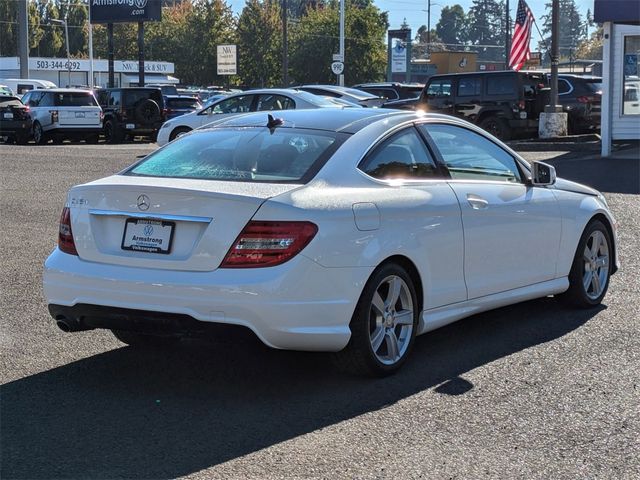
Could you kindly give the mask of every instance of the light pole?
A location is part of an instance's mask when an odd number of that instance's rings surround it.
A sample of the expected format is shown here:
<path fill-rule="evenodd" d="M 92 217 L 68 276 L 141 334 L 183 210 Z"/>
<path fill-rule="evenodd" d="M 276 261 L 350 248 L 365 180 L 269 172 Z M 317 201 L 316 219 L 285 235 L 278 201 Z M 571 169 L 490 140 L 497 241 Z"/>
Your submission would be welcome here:
<path fill-rule="evenodd" d="M 442 7 L 442 5 L 438 3 L 427 0 L 427 32 L 426 36 L 427 50 L 427 56 L 430 56 L 431 40 L 430 32 L 431 28 L 430 29 L 431 20 L 430 22 L 431 14 L 431 7 L 432 5 L 436 5 Z M 426 10 L 421 10 L 424 11 Z"/>
<path fill-rule="evenodd" d="M 339 55 L 341 56 L 341 60 L 344 65 L 345 45 L 345 0 L 340 0 L 340 20 L 339 49 Z M 344 86 L 344 74 L 340 74 L 338 77 L 338 82 L 339 86 Z"/>
<path fill-rule="evenodd" d="M 70 55 L 69 46 L 68 25 L 66 20 L 55 19 L 51 19 L 50 22 L 56 24 L 63 25 L 65 29 L 65 36 L 66 44 L 67 58 L 68 80 L 68 85 L 66 86 L 71 86 L 71 68 Z"/>

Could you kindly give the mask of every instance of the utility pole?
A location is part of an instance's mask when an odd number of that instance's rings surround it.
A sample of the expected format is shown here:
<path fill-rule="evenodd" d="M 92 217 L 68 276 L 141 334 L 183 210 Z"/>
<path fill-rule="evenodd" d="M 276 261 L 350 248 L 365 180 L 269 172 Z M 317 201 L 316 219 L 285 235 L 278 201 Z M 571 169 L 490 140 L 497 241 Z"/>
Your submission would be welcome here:
<path fill-rule="evenodd" d="M 114 27 L 113 23 L 108 23 L 107 26 L 108 48 L 108 88 L 115 88 L 114 60 Z"/>
<path fill-rule="evenodd" d="M 552 21 L 551 44 L 551 73 L 550 86 L 551 88 L 549 105 L 545 106 L 544 112 L 540 112 L 539 123 L 539 138 L 553 138 L 567 135 L 567 113 L 563 112 L 562 106 L 558 104 L 558 74 L 559 52 L 559 0 L 553 0 L 552 5 Z"/>
<path fill-rule="evenodd" d="M 340 19 L 339 50 L 339 54 L 341 57 L 344 65 L 345 59 L 344 57 L 345 55 L 345 0 L 340 0 Z M 339 86 L 344 86 L 344 74 L 341 74 L 338 76 Z"/>
<path fill-rule="evenodd" d="M 138 87 L 145 87 L 145 66 L 144 35 L 144 22 L 140 21 L 138 24 L 138 33 L 137 37 L 138 49 Z"/>
<path fill-rule="evenodd" d="M 288 66 L 288 34 L 287 30 L 288 16 L 288 7 L 287 0 L 283 0 L 282 11 L 282 17 L 283 39 L 283 87 L 289 87 Z"/>
<path fill-rule="evenodd" d="M 506 0 L 505 19 L 506 19 L 505 38 L 505 70 L 509 68 L 510 46 L 511 37 L 510 32 L 510 11 L 509 0 Z"/>
<path fill-rule="evenodd" d="M 427 33 L 426 37 L 427 47 L 427 56 L 430 57 L 430 29 L 431 7 L 431 0 L 427 0 L 428 4 L 427 5 Z"/>
<path fill-rule="evenodd" d="M 65 35 L 67 58 L 68 82 L 67 87 L 71 87 L 71 68 L 69 43 L 68 28 L 67 17 L 68 19 L 68 8 L 65 12 L 65 20 L 51 19 L 50 22 L 54 24 L 63 25 L 65 30 Z"/>
<path fill-rule="evenodd" d="M 18 9 L 18 48 L 20 63 L 20 78 L 26 79 L 29 78 L 29 53 L 28 30 L 28 4 L 27 0 L 19 0 L 17 5 Z"/>
<path fill-rule="evenodd" d="M 91 19 L 91 0 L 87 0 L 88 10 L 88 39 L 89 57 L 90 63 L 89 80 L 88 85 L 92 90 L 95 86 L 94 73 L 94 67 L 93 44 L 93 35 Z"/>

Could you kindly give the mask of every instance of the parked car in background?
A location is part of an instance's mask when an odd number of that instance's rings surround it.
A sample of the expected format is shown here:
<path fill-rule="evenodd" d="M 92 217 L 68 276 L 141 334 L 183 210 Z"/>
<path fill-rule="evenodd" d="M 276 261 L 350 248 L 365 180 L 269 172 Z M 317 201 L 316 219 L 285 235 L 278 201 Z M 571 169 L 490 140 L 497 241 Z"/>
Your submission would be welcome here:
<path fill-rule="evenodd" d="M 568 130 L 570 134 L 576 134 L 600 130 L 601 116 L 602 78 L 593 76 L 584 76 L 568 74 L 558 74 L 558 100 L 563 109 L 568 115 Z"/>
<path fill-rule="evenodd" d="M 5 96 L 14 96 L 14 93 L 8 86 L 0 84 L 0 95 Z"/>
<path fill-rule="evenodd" d="M 539 114 L 543 109 L 545 97 L 540 94 L 540 89 L 546 86 L 547 81 L 544 73 L 529 71 L 493 71 L 452 74 L 435 75 L 430 78 L 418 99 L 391 102 L 385 103 L 384 108 L 416 109 L 456 116 L 476 124 L 498 138 L 506 141 L 516 134 L 537 136 Z"/>
<path fill-rule="evenodd" d="M 10 88 L 17 96 L 21 96 L 28 91 L 34 90 L 56 88 L 58 87 L 52 82 L 46 80 L 30 79 L 24 79 L 9 78 L 5 79 L 0 79 L 0 83 Z"/>
<path fill-rule="evenodd" d="M 0 137 L 6 138 L 8 142 L 15 142 L 18 144 L 26 144 L 31 136 L 32 124 L 29 108 L 23 104 L 17 96 L 0 94 Z"/>
<path fill-rule="evenodd" d="M 145 87 L 155 88 L 159 88 L 161 91 L 163 96 L 170 95 L 178 95 L 180 94 L 176 86 L 175 85 L 167 84 L 146 84 Z"/>
<path fill-rule="evenodd" d="M 355 85 L 352 87 L 354 88 L 365 91 L 379 97 L 385 98 L 386 100 L 390 101 L 414 98 L 419 97 L 424 87 L 424 84 L 390 82 L 383 82 L 381 83 L 367 83 Z"/>
<path fill-rule="evenodd" d="M 341 108 L 337 104 L 326 99 L 310 93 L 293 89 L 259 89 L 236 93 L 217 100 L 205 108 L 170 120 L 163 124 L 156 142 L 161 146 L 190 131 L 217 120 L 237 114 L 258 111 L 272 111 L 296 109 Z"/>
<path fill-rule="evenodd" d="M 230 92 L 227 92 L 223 93 L 218 93 L 210 95 L 203 103 L 203 108 L 207 108 L 215 102 L 230 95 L 232 93 Z"/>
<path fill-rule="evenodd" d="M 51 140 L 55 142 L 61 142 L 65 139 L 78 140 L 83 139 L 89 143 L 97 143 L 102 129 L 102 111 L 93 94 L 90 90 L 56 88 L 43 90 L 33 90 L 26 93 L 21 100 L 29 107 L 32 120 L 33 138 L 36 144 L 44 144 Z"/>
<path fill-rule="evenodd" d="M 196 97 L 181 95 L 165 95 L 164 99 L 166 111 L 166 116 L 167 120 L 189 113 L 202 109 L 202 105 Z"/>
<path fill-rule="evenodd" d="M 396 372 L 410 356 L 415 337 L 473 314 L 553 294 L 576 308 L 598 308 L 607 292 L 611 276 L 619 268 L 616 223 L 602 194 L 586 186 L 556 178 L 554 167 L 538 162 L 532 165 L 480 128 L 454 117 L 377 109 L 282 110 L 276 119 L 262 111 L 225 119 L 215 126 L 197 130 L 154 152 L 118 174 L 71 188 L 60 218 L 58 245 L 45 262 L 43 277 L 44 293 L 50 314 L 61 330 L 71 332 L 99 328 L 112 330 L 117 339 L 135 348 L 176 346 L 185 336 L 242 329 L 272 348 L 332 352 L 338 367 L 360 374 L 382 376 Z M 430 368 L 423 363 L 412 370 Z"/>
<path fill-rule="evenodd" d="M 317 95 L 337 98 L 366 107 L 380 107 L 385 101 L 385 99 L 376 95 L 354 88 L 342 87 L 334 85 L 303 85 L 295 88 L 301 90 Z"/>
<path fill-rule="evenodd" d="M 102 89 L 97 92 L 98 101 L 104 112 L 104 134 L 106 143 L 118 143 L 136 136 L 144 136 L 155 141 L 160 128 L 166 119 L 166 114 L 163 96 L 160 88 L 148 87 L 132 87 L 128 88 L 112 88 Z"/>
<path fill-rule="evenodd" d="M 628 115 L 630 114 L 635 115 L 640 114 L 640 80 L 626 80 L 624 85 L 623 110 L 623 114 Z"/>

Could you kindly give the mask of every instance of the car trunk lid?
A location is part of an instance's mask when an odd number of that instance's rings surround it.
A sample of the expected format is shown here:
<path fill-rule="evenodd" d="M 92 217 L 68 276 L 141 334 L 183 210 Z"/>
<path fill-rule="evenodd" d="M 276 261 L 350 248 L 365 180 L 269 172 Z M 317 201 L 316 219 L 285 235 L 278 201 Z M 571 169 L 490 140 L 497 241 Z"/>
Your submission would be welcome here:
<path fill-rule="evenodd" d="M 253 184 L 187 179 L 142 177 L 118 175 L 73 188 L 69 193 L 68 204 L 71 209 L 71 225 L 79 258 L 89 261 L 129 266 L 189 271 L 211 271 L 218 267 L 236 238 L 264 201 L 272 197 L 299 187 L 293 184 Z"/>

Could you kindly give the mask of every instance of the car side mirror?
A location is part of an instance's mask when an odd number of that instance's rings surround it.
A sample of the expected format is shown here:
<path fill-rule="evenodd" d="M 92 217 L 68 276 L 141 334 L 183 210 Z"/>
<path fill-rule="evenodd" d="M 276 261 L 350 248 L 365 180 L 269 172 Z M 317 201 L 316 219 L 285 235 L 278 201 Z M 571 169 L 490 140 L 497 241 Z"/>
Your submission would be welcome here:
<path fill-rule="evenodd" d="M 540 186 L 553 185 L 556 180 L 556 172 L 554 167 L 548 164 L 541 162 L 532 162 L 531 183 L 535 186 Z"/>

